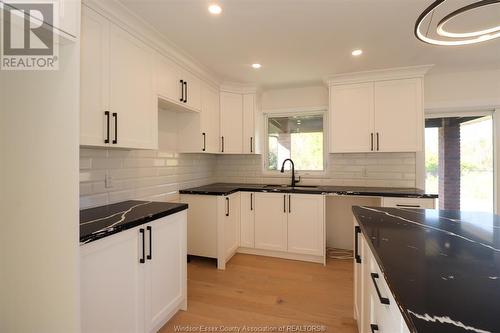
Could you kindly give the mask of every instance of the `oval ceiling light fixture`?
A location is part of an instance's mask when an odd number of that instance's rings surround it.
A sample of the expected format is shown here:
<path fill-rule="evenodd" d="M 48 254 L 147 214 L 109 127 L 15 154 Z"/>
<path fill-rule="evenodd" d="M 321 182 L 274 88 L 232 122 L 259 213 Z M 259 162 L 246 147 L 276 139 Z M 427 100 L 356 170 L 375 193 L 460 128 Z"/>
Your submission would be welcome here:
<path fill-rule="evenodd" d="M 208 11 L 212 14 L 217 15 L 221 14 L 222 10 L 222 7 L 220 5 L 216 4 L 211 4 L 210 6 L 209 4 Z"/>
<path fill-rule="evenodd" d="M 416 37 L 420 40 L 429 44 L 445 46 L 453 46 L 474 44 L 498 38 L 500 37 L 500 21 L 499 25 L 486 29 L 475 31 L 458 33 L 447 31 L 445 25 L 459 16 L 469 11 L 491 5 L 499 4 L 500 0 L 482 0 L 460 8 L 447 15 L 438 22 L 436 28 L 437 37 L 429 37 L 428 33 L 430 29 L 435 11 L 435 10 L 447 0 L 437 0 L 428 7 L 418 18 L 416 22 L 414 32 Z M 430 17 L 428 26 L 425 33 L 422 31 L 424 27 L 424 21 Z M 444 37 L 447 39 L 438 39 L 439 37 Z"/>
<path fill-rule="evenodd" d="M 355 49 L 357 50 L 354 50 L 350 53 L 354 56 L 359 56 L 363 54 L 363 51 L 360 49 Z"/>
<path fill-rule="evenodd" d="M 255 63 L 250 66 L 253 66 L 251 67 L 255 69 L 259 69 L 263 66 L 262 65 L 258 63 Z"/>

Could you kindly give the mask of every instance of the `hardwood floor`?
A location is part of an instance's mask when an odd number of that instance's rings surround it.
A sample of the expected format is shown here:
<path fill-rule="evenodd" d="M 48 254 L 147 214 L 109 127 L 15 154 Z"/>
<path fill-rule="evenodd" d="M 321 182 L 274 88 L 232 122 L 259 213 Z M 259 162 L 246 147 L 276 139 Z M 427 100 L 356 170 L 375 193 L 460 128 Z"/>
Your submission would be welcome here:
<path fill-rule="evenodd" d="M 326 267 L 317 264 L 250 255 L 237 254 L 228 263 L 225 271 L 218 271 L 213 260 L 194 257 L 188 265 L 188 312 L 181 311 L 161 329 L 161 333 L 182 332 L 175 327 L 196 327 L 192 332 L 199 332 L 199 326 L 252 327 L 259 327 L 261 332 L 272 332 L 261 328 L 267 326 L 272 328 L 284 325 L 324 325 L 324 332 L 347 333 L 356 333 L 356 324 L 353 318 L 353 261 L 329 260 Z"/>

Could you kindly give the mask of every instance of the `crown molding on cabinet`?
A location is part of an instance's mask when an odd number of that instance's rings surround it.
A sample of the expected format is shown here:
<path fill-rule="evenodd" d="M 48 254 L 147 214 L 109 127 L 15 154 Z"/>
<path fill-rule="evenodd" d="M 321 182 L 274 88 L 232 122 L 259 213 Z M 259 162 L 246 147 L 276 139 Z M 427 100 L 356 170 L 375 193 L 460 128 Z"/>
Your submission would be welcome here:
<path fill-rule="evenodd" d="M 186 70 L 217 87 L 221 84 L 222 79 L 190 55 L 170 41 L 152 26 L 127 8 L 122 4 L 116 0 L 83 0 L 82 4 L 104 15 L 114 23 L 118 25 L 137 37 L 154 49 L 174 62 Z"/>
<path fill-rule="evenodd" d="M 233 82 L 224 82 L 220 87 L 220 91 L 223 92 L 227 92 L 245 94 L 249 94 L 258 93 L 259 91 L 258 87 L 251 85 L 241 83 Z"/>
<path fill-rule="evenodd" d="M 345 84 L 352 84 L 373 81 L 378 81 L 399 79 L 420 77 L 423 78 L 426 73 L 434 66 L 432 65 L 423 65 L 419 66 L 393 68 L 378 70 L 358 72 L 338 74 L 327 77 L 324 81 L 328 86 L 331 86 Z"/>

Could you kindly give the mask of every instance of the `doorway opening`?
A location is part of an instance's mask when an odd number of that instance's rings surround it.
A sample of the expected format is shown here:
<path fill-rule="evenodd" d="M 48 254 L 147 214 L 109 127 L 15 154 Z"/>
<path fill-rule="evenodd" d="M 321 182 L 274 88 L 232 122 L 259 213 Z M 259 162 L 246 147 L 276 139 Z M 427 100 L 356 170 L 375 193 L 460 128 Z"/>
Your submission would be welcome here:
<path fill-rule="evenodd" d="M 484 115 L 479 115 L 427 118 L 425 124 L 425 143 L 426 191 L 439 195 L 439 208 L 444 209 L 494 212 L 494 145 L 493 118 L 492 114 Z"/>

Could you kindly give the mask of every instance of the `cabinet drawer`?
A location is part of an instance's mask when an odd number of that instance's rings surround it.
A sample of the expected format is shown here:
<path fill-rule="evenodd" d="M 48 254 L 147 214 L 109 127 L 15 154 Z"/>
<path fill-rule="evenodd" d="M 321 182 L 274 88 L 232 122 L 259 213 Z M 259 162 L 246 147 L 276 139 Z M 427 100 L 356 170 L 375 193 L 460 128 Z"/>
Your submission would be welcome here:
<path fill-rule="evenodd" d="M 382 206 L 385 207 L 406 208 L 427 209 L 435 209 L 435 199 L 431 198 L 406 198 L 386 197 L 382 197 Z"/>

